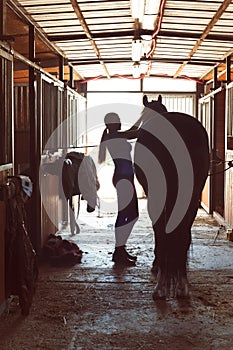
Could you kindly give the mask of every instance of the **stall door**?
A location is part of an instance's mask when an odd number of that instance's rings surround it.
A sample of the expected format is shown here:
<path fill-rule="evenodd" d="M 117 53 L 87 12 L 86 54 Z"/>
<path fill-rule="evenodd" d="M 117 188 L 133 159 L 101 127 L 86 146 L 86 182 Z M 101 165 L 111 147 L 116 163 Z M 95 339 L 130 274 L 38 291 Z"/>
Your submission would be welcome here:
<path fill-rule="evenodd" d="M 227 105 L 226 111 L 227 129 L 226 156 L 226 161 L 232 161 L 233 159 L 233 83 L 232 83 L 228 85 L 226 92 L 227 92 L 226 101 L 226 107 Z M 225 214 L 224 219 L 225 217 L 226 222 L 233 226 L 233 168 L 229 168 L 225 173 Z M 226 167 L 228 166 L 227 164 Z"/>
<path fill-rule="evenodd" d="M 213 138 L 212 125 L 213 103 L 213 97 L 210 97 L 199 100 L 199 119 L 205 128 L 207 132 L 209 137 L 209 141 L 210 149 L 212 149 L 213 145 Z M 212 177 L 208 177 L 206 181 L 206 183 L 202 193 L 201 203 L 207 212 L 212 213 L 213 211 L 213 201 L 211 193 L 212 179 Z"/>

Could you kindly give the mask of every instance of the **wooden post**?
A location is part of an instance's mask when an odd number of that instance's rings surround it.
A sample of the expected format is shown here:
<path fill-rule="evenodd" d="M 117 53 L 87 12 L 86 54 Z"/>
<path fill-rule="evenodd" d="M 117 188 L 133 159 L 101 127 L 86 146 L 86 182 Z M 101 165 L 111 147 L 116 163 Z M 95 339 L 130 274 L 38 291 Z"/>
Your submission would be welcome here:
<path fill-rule="evenodd" d="M 214 90 L 218 88 L 220 85 L 218 79 L 218 67 L 215 67 L 214 70 L 214 75 L 213 88 Z"/>
<path fill-rule="evenodd" d="M 3 39 L 6 34 L 6 0 L 0 0 L 0 40 L 4 40 Z"/>
<path fill-rule="evenodd" d="M 37 95 L 35 89 L 35 69 L 30 66 L 29 69 L 29 105 L 30 127 L 30 172 L 33 184 L 33 192 L 31 200 L 30 198 L 31 213 L 30 224 L 31 238 L 35 249 L 39 251 L 41 247 L 41 202 L 39 184 L 39 171 L 41 152 L 41 142 L 40 121 L 40 117 L 37 112 L 37 107 L 36 103 L 37 99 Z M 35 29 L 33 25 L 29 23 L 29 57 L 30 61 L 35 62 Z"/>
<path fill-rule="evenodd" d="M 204 92 L 204 84 L 202 84 L 196 83 L 196 107 L 195 105 L 196 113 L 196 118 L 199 119 L 199 98 L 201 98 L 201 94 L 205 93 Z"/>
<path fill-rule="evenodd" d="M 59 56 L 59 80 L 63 81 L 64 79 L 64 58 L 61 56 Z"/>
<path fill-rule="evenodd" d="M 231 81 L 231 55 L 229 55 L 226 59 L 226 79 L 228 85 Z"/>
<path fill-rule="evenodd" d="M 69 84 L 70 88 L 73 88 L 74 86 L 73 70 L 73 66 L 69 66 L 69 79 L 70 83 Z"/>

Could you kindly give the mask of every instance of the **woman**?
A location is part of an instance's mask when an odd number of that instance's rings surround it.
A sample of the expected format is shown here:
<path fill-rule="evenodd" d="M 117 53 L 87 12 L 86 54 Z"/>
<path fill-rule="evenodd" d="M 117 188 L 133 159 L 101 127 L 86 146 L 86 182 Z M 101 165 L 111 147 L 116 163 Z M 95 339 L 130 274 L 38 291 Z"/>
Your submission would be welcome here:
<path fill-rule="evenodd" d="M 99 163 L 103 163 L 106 158 L 106 150 L 108 150 L 111 156 L 115 166 L 113 177 L 113 184 L 117 191 L 118 213 L 115 225 L 115 250 L 112 259 L 116 264 L 120 264 L 128 266 L 135 265 L 136 257 L 129 254 L 126 250 L 125 246 L 132 229 L 138 218 L 138 203 L 136 191 L 134 183 L 134 170 L 131 155 L 131 144 L 126 140 L 138 137 L 138 131 L 126 131 L 124 132 L 120 131 L 121 127 L 121 122 L 117 113 L 109 113 L 105 115 L 104 121 L 106 126 L 101 139 L 99 151 Z"/>

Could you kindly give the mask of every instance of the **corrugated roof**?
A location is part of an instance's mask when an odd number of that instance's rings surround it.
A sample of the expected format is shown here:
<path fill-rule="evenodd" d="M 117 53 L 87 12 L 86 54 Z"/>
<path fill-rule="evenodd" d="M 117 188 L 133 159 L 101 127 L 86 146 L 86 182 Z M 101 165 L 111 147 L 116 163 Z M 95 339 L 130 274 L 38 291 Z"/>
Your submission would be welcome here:
<path fill-rule="evenodd" d="M 135 24 L 131 14 L 129 0 L 119 0 L 115 1 L 97 0 L 88 1 L 82 0 L 52 0 L 48 1 L 42 0 L 18 0 L 17 2 L 36 24 L 57 47 L 63 51 L 68 60 L 84 79 L 109 73 L 109 77 L 115 74 L 126 75 L 132 75 L 131 45 L 135 32 Z M 141 69 L 147 71 L 149 62 L 151 62 L 150 75 L 167 75 L 173 77 L 186 76 L 198 79 L 203 78 L 211 69 L 225 60 L 226 56 L 233 52 L 233 1 L 207 0 L 184 1 L 180 0 L 166 0 L 165 4 L 161 27 L 155 38 L 156 45 L 153 56 L 141 62 Z M 146 34 L 153 34 L 153 31 L 147 31 Z"/>

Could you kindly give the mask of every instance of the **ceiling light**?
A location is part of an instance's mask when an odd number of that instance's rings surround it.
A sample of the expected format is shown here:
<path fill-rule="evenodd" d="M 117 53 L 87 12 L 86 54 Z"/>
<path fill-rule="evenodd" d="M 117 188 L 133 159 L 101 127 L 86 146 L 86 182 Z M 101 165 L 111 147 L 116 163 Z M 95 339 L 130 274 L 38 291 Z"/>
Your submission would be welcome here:
<path fill-rule="evenodd" d="M 152 38 L 151 36 L 147 36 L 147 38 L 144 38 L 142 35 L 142 49 L 141 54 L 142 56 L 146 56 L 146 55 L 151 49 L 152 42 Z"/>
<path fill-rule="evenodd" d="M 139 39 L 134 39 L 132 42 L 132 60 L 138 62 L 140 61 L 142 53 L 142 41 Z"/>
<path fill-rule="evenodd" d="M 133 65 L 133 69 L 132 74 L 134 78 L 139 78 L 140 76 L 140 63 L 138 62 L 134 62 Z"/>

